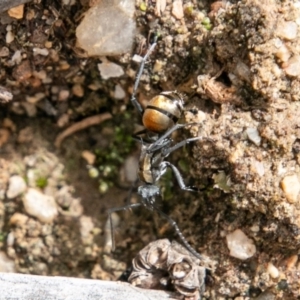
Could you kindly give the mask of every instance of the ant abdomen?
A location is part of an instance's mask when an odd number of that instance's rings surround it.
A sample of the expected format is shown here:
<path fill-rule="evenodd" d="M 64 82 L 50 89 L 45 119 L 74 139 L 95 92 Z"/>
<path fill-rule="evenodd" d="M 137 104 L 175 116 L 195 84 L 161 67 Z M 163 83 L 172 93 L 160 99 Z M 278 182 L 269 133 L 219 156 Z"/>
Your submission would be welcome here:
<path fill-rule="evenodd" d="M 165 132 L 176 124 L 178 120 L 182 115 L 184 102 L 182 96 L 176 91 L 167 91 L 161 93 L 150 100 L 143 114 L 142 122 L 146 129 L 152 132 L 160 134 Z"/>

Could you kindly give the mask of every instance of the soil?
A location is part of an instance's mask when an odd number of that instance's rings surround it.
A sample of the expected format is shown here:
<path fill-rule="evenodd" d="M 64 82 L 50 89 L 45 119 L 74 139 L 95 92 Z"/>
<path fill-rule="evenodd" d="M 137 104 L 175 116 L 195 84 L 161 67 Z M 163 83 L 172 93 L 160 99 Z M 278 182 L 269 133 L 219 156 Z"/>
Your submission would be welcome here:
<path fill-rule="evenodd" d="M 164 198 L 161 209 L 176 221 L 184 236 L 196 251 L 208 257 L 211 262 L 203 299 L 296 299 L 300 296 L 299 271 L 300 219 L 300 103 L 300 20 L 300 7 L 298 1 L 196 1 L 176 0 L 136 1 L 135 17 L 137 29 L 131 52 L 108 58 L 122 67 L 125 75 L 107 80 L 102 79 L 96 65 L 105 58 L 87 57 L 76 45 L 75 31 L 84 13 L 89 7 L 87 1 L 32 1 L 25 5 L 21 18 L 10 17 L 6 11 L 0 15 L 0 191 L 0 250 L 6 257 L 0 265 L 0 271 L 13 271 L 22 273 L 116 280 L 131 266 L 131 261 L 142 248 L 151 242 L 161 238 L 177 239 L 174 231 L 162 218 L 142 207 L 129 211 L 121 211 L 113 215 L 116 249 L 111 253 L 111 232 L 108 223 L 108 210 L 139 201 L 134 183 L 140 146 L 130 136 L 141 127 L 141 120 L 130 101 L 138 65 L 131 60 L 135 53 L 143 56 L 154 37 L 158 36 L 158 42 L 145 67 L 138 90 L 138 100 L 144 105 L 154 96 L 165 90 L 177 90 L 185 95 L 185 115 L 181 122 L 195 122 L 199 125 L 175 133 L 174 140 L 179 141 L 191 136 L 202 136 L 203 139 L 173 153 L 168 160 L 179 166 L 185 182 L 199 187 L 203 191 L 196 193 L 181 191 L 172 173 L 167 173 L 160 182 Z M 58 214 L 50 221 L 44 222 L 25 207 L 24 200 L 28 189 L 34 189 L 54 199 Z M 225 238 L 237 229 L 243 231 L 256 247 L 255 255 L 243 260 L 231 256 Z M 16 175 L 22 177 L 27 187 L 12 198 L 9 194 L 11 178 Z M 124 91 L 124 97 L 116 98 L 116 85 Z M 174 10 L 175 2 L 183 9 L 183 15 Z"/>

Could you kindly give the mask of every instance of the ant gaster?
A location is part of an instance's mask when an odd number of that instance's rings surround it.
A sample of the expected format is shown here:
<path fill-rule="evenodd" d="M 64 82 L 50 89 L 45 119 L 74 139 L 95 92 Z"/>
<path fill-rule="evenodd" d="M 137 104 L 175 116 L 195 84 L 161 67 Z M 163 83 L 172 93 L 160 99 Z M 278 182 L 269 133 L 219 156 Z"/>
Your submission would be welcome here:
<path fill-rule="evenodd" d="M 198 191 L 199 189 L 190 186 L 186 186 L 182 177 L 177 167 L 165 160 L 168 155 L 179 148 L 191 142 L 203 139 L 202 137 L 188 138 L 172 146 L 173 139 L 169 136 L 176 130 L 191 125 L 199 125 L 196 123 L 176 124 L 179 119 L 182 115 L 184 108 L 184 103 L 182 95 L 176 91 L 165 91 L 151 99 L 144 110 L 140 103 L 136 100 L 136 94 L 145 63 L 157 43 L 153 43 L 142 60 L 135 82 L 131 101 L 142 117 L 142 121 L 145 128 L 141 131 L 135 134 L 133 137 L 142 143 L 138 174 L 139 179 L 143 184 L 138 187 L 138 193 L 141 197 L 141 202 L 128 205 L 121 207 L 108 210 L 111 225 L 112 243 L 112 251 L 115 247 L 114 236 L 111 213 L 118 211 L 129 209 L 143 205 L 148 209 L 156 212 L 169 222 L 169 223 L 175 230 L 180 239 L 188 250 L 199 259 L 204 259 L 201 255 L 192 248 L 183 235 L 175 221 L 159 209 L 155 204 L 157 197 L 161 196 L 161 192 L 157 184 L 162 175 L 164 175 L 168 167 L 172 170 L 181 189 L 189 191 Z M 144 140 L 140 136 L 143 134 L 148 135 Z"/>

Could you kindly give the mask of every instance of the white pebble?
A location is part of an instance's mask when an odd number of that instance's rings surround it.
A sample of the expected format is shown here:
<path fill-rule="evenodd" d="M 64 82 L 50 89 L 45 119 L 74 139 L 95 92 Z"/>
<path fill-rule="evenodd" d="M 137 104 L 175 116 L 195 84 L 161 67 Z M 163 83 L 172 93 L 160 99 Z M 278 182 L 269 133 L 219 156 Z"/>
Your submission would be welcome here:
<path fill-rule="evenodd" d="M 269 274 L 273 279 L 278 278 L 280 274 L 278 269 L 271 263 L 268 263 L 267 267 L 267 271 Z"/>
<path fill-rule="evenodd" d="M 6 43 L 9 44 L 14 40 L 14 36 L 15 37 L 13 32 L 12 31 L 8 31 L 6 35 Z"/>
<path fill-rule="evenodd" d="M 287 47 L 283 44 L 278 50 L 276 53 L 276 57 L 282 61 L 282 62 L 286 62 L 290 58 L 291 54 Z"/>
<path fill-rule="evenodd" d="M 124 90 L 118 83 L 115 87 L 114 94 L 114 98 L 119 99 L 124 99 L 126 95 Z"/>
<path fill-rule="evenodd" d="M 172 12 L 173 16 L 178 19 L 182 19 L 184 15 L 183 9 L 183 5 L 182 0 L 175 0 L 173 1 Z"/>
<path fill-rule="evenodd" d="M 255 160 L 253 160 L 251 166 L 251 170 L 258 174 L 261 178 L 265 173 L 265 171 L 263 163 L 259 161 Z"/>
<path fill-rule="evenodd" d="M 23 203 L 25 208 L 26 213 L 39 219 L 41 222 L 48 223 L 52 222 L 54 220 L 58 213 L 56 202 L 52 196 L 48 196 L 43 194 L 37 190 L 33 189 L 34 188 L 29 188 L 23 199 Z"/>
<path fill-rule="evenodd" d="M 89 56 L 119 55 L 127 52 L 131 50 L 133 40 L 135 31 L 135 22 L 133 17 L 135 10 L 135 0 L 115 0 L 113 1 L 98 1 L 98 3 L 87 11 L 82 21 L 76 30 L 76 34 L 78 46 L 84 49 Z"/>
<path fill-rule="evenodd" d="M 285 71 L 287 75 L 295 77 L 300 75 L 300 56 L 298 55 L 296 55 L 294 56 L 286 62 L 286 65 L 284 67 L 284 71 Z"/>
<path fill-rule="evenodd" d="M 284 193 L 287 199 L 290 203 L 294 203 L 297 202 L 298 197 L 300 190 L 300 183 L 297 175 L 295 174 L 291 175 L 289 175 L 283 178 L 283 179 L 281 182 L 281 186 Z"/>
<path fill-rule="evenodd" d="M 49 52 L 49 50 L 45 48 L 33 48 L 33 55 L 35 56 L 37 55 L 48 56 Z"/>
<path fill-rule="evenodd" d="M 230 251 L 230 255 L 236 258 L 243 260 L 247 259 L 253 256 L 256 252 L 256 247 L 253 242 L 254 241 L 250 239 L 239 229 L 238 229 L 233 232 L 229 234 L 226 236 L 227 244 L 228 247 Z"/>
<path fill-rule="evenodd" d="M 26 188 L 27 188 L 25 180 L 20 176 L 18 175 L 13 175 L 9 180 L 8 191 L 7 189 L 6 196 L 10 199 L 14 198 L 16 197 L 24 192 L 25 192 Z"/>
<path fill-rule="evenodd" d="M 10 260 L 4 252 L 0 252 L 0 272 L 10 273 L 14 273 L 15 271 L 15 265 L 13 260 Z"/>
<path fill-rule="evenodd" d="M 297 25 L 295 22 L 291 21 L 286 21 L 288 22 L 282 22 L 278 24 L 276 32 L 278 36 L 287 40 L 292 40 L 296 38 L 297 36 Z"/>
<path fill-rule="evenodd" d="M 112 77 L 119 77 L 123 75 L 124 73 L 123 68 L 120 66 L 114 63 L 108 61 L 100 64 L 98 64 L 98 69 L 100 72 L 102 78 L 106 80 Z"/>
<path fill-rule="evenodd" d="M 21 52 L 22 51 L 19 50 L 15 51 L 15 52 L 12 57 L 11 60 L 14 64 L 18 64 L 22 61 L 22 57 Z"/>
<path fill-rule="evenodd" d="M 259 146 L 261 142 L 261 136 L 260 138 L 259 133 L 257 129 L 258 128 L 247 128 L 246 131 L 247 135 L 250 141 L 251 140 L 255 145 Z"/>

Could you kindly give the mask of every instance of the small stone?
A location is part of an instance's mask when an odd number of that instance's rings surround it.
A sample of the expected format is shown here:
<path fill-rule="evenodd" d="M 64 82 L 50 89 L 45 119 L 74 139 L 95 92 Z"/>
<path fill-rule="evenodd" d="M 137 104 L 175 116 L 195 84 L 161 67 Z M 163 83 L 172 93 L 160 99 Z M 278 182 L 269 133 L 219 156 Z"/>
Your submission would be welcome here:
<path fill-rule="evenodd" d="M 183 5 L 182 0 L 174 0 L 173 3 L 172 10 L 172 14 L 175 18 L 179 19 L 179 20 L 183 18 L 184 14 L 183 9 Z"/>
<path fill-rule="evenodd" d="M 289 175 L 283 178 L 283 179 L 281 182 L 281 187 L 287 199 L 290 203 L 294 203 L 297 202 L 298 197 L 300 190 L 300 183 L 297 175 L 295 174 L 291 175 Z"/>
<path fill-rule="evenodd" d="M 13 94 L 4 87 L 2 86 L 0 86 L 0 103 L 6 103 L 12 100 L 13 98 Z"/>
<path fill-rule="evenodd" d="M 296 265 L 298 261 L 298 255 L 293 255 L 289 257 L 285 260 L 285 262 L 287 270 L 289 270 L 293 269 Z"/>
<path fill-rule="evenodd" d="M 269 274 L 273 279 L 278 278 L 280 274 L 278 269 L 271 263 L 268 263 L 267 267 L 267 271 Z"/>
<path fill-rule="evenodd" d="M 295 22 L 291 21 L 286 21 L 288 22 L 283 22 L 279 23 L 277 27 L 276 32 L 278 36 L 287 40 L 292 40 L 296 38 L 297 36 L 297 25 Z"/>
<path fill-rule="evenodd" d="M 251 140 L 255 145 L 259 146 L 261 142 L 261 138 L 257 129 L 258 128 L 247 128 L 246 131 L 247 135 L 250 141 Z"/>
<path fill-rule="evenodd" d="M 15 271 L 15 265 L 13 260 L 10 260 L 4 252 L 0 252 L 0 272 L 10 273 L 14 273 Z"/>
<path fill-rule="evenodd" d="M 300 57 L 299 55 L 295 55 L 284 64 L 283 68 L 286 74 L 290 76 L 296 77 L 300 75 Z"/>
<path fill-rule="evenodd" d="M 34 56 L 38 55 L 47 56 L 49 55 L 49 50 L 45 48 L 33 48 L 33 54 Z"/>
<path fill-rule="evenodd" d="M 9 49 L 6 47 L 2 47 L 0 50 L 0 57 L 5 57 L 9 56 Z"/>
<path fill-rule="evenodd" d="M 39 191 L 32 188 L 29 188 L 27 192 L 23 198 L 23 202 L 26 213 L 37 218 L 40 221 L 45 223 L 49 223 L 53 221 L 56 217 L 58 214 L 57 206 L 55 201 L 53 197 L 45 195 L 40 192 Z"/>
<path fill-rule="evenodd" d="M 60 92 L 59 90 L 58 99 L 60 101 L 66 101 L 69 97 L 70 93 L 69 90 L 61 90 Z"/>
<path fill-rule="evenodd" d="M 0 128 L 0 147 L 1 147 L 6 143 L 7 143 L 8 140 L 10 135 L 9 130 L 4 128 Z"/>
<path fill-rule="evenodd" d="M 21 225 L 21 226 L 25 224 L 28 221 L 29 217 L 23 214 L 19 213 L 15 212 L 17 213 L 14 213 L 11 217 L 9 221 L 9 224 L 13 226 L 17 225 Z"/>
<path fill-rule="evenodd" d="M 74 84 L 72 88 L 72 90 L 73 94 L 77 97 L 81 97 L 80 98 L 84 96 L 84 90 L 82 86 L 83 85 L 78 84 Z"/>
<path fill-rule="evenodd" d="M 9 44 L 14 41 L 14 37 L 15 37 L 13 32 L 12 31 L 8 31 L 6 35 L 6 43 Z"/>
<path fill-rule="evenodd" d="M 13 71 L 13 77 L 18 81 L 24 81 L 28 79 L 32 76 L 32 71 L 31 66 L 29 60 L 24 60 L 21 64 L 16 67 L 15 68 Z"/>
<path fill-rule="evenodd" d="M 119 99 L 124 99 L 126 95 L 124 90 L 118 83 L 115 87 L 114 94 L 114 98 Z"/>
<path fill-rule="evenodd" d="M 79 47 L 85 50 L 89 56 L 119 55 L 127 52 L 131 50 L 135 29 L 135 22 L 133 17 L 135 10 L 135 0 L 109 0 L 107 1 L 100 1 L 86 12 L 82 21 L 76 30 L 77 43 Z"/>
<path fill-rule="evenodd" d="M 6 196 L 10 199 L 14 198 L 23 193 L 26 191 L 27 186 L 24 179 L 20 176 L 19 175 L 15 175 L 10 177 L 9 182 L 8 189 L 6 193 Z"/>
<path fill-rule="evenodd" d="M 114 63 L 108 61 L 100 64 L 98 64 L 98 69 L 100 72 L 102 78 L 106 80 L 112 77 L 119 77 L 123 75 L 124 73 L 123 68 L 120 66 Z"/>
<path fill-rule="evenodd" d="M 91 152 L 87 150 L 84 150 L 81 155 L 86 161 L 89 165 L 93 165 L 94 164 L 96 159 L 96 155 Z"/>
<path fill-rule="evenodd" d="M 230 251 L 230 255 L 236 258 L 243 260 L 247 259 L 253 256 L 256 252 L 256 247 L 253 242 L 254 241 L 250 239 L 239 229 L 238 229 L 233 232 L 229 234 L 226 236 L 227 244 L 228 247 Z"/>
<path fill-rule="evenodd" d="M 20 4 L 22 5 L 19 5 L 8 10 L 7 12 L 10 17 L 17 19 L 22 19 L 24 14 L 24 4 Z"/>

